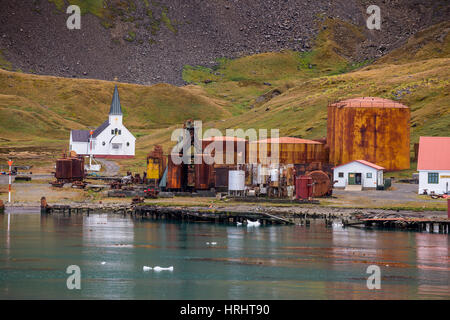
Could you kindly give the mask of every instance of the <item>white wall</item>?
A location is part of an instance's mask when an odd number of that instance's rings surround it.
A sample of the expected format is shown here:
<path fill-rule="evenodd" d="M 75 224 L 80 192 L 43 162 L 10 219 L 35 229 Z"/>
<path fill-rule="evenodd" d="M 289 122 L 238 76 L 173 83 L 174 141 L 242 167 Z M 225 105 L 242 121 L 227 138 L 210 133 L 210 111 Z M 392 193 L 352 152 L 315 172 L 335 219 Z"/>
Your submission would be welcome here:
<path fill-rule="evenodd" d="M 334 185 L 334 187 L 339 187 L 344 188 L 348 183 L 348 173 L 361 173 L 362 183 L 363 188 L 377 188 L 377 174 L 378 176 L 379 185 L 383 184 L 383 171 L 364 165 L 358 162 L 354 161 L 345 165 L 340 166 L 334 169 L 333 175 L 334 175 L 333 181 L 338 181 Z M 342 172 L 344 174 L 343 177 L 339 178 L 339 172 Z M 367 179 L 367 173 L 371 173 L 372 177 Z"/>
<path fill-rule="evenodd" d="M 95 138 L 95 148 L 92 150 L 94 155 L 118 155 L 135 156 L 135 142 L 136 138 L 122 125 L 114 125 L 110 124 L 106 129 Z M 116 129 L 121 130 L 121 134 L 115 136 L 111 134 L 111 130 Z M 120 144 L 122 148 L 118 149 L 114 149 L 112 144 Z M 127 147 L 127 141 L 130 144 Z M 105 145 L 102 143 L 105 142 Z"/>
<path fill-rule="evenodd" d="M 419 173 L 419 186 L 418 193 L 423 195 L 424 189 L 428 189 L 427 190 L 428 195 L 432 191 L 437 194 L 444 194 L 447 190 L 447 183 L 448 185 L 448 191 L 450 191 L 450 178 L 446 178 L 446 177 L 450 177 L 450 171 L 435 171 L 437 170 L 424 171 L 420 170 Z M 429 184 L 428 181 L 428 172 L 435 172 L 439 173 L 439 183 L 437 184 Z"/>
<path fill-rule="evenodd" d="M 70 150 L 72 150 L 76 152 L 78 154 L 87 154 L 88 150 L 88 143 L 82 142 L 72 142 L 72 140 L 70 144 L 71 146 Z"/>

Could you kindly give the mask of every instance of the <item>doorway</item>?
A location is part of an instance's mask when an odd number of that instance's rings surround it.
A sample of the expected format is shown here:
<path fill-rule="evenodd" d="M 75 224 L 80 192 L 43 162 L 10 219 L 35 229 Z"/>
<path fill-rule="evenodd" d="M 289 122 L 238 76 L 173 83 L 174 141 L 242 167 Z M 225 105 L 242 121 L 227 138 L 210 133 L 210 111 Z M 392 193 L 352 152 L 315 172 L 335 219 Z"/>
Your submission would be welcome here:
<path fill-rule="evenodd" d="M 362 174 L 360 173 L 349 173 L 348 176 L 348 184 L 351 185 L 361 185 L 362 181 Z"/>

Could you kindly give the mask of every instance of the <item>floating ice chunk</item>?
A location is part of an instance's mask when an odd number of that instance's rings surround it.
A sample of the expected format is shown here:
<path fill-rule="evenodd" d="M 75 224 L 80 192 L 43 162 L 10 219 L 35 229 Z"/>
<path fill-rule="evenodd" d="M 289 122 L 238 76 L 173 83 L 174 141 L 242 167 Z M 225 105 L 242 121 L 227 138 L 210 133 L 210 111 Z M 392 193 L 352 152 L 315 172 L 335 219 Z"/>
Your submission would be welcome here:
<path fill-rule="evenodd" d="M 247 226 L 250 227 L 256 227 L 260 226 L 260 224 L 259 220 L 255 221 L 255 222 L 248 220 L 247 221 Z"/>
<path fill-rule="evenodd" d="M 241 222 L 237 222 L 237 226 L 241 226 L 243 224 Z"/>
<path fill-rule="evenodd" d="M 100 263 L 103 265 L 105 265 L 107 263 L 104 261 Z"/>
<path fill-rule="evenodd" d="M 217 242 L 211 242 L 211 245 L 217 245 Z"/>
<path fill-rule="evenodd" d="M 156 266 L 152 269 L 157 272 L 162 271 L 173 271 L 174 269 L 174 267 L 172 266 L 166 268 L 158 266 Z"/>
<path fill-rule="evenodd" d="M 143 267 L 143 271 L 147 271 L 152 270 L 152 267 L 144 266 Z"/>

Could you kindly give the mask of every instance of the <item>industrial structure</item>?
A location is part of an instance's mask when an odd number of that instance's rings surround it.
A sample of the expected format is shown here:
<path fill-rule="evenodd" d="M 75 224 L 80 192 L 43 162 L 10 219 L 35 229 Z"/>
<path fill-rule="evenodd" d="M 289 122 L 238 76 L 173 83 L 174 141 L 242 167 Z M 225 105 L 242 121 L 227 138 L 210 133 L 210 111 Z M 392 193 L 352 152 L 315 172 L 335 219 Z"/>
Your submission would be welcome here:
<path fill-rule="evenodd" d="M 329 150 L 329 162 L 336 166 L 361 159 L 371 162 L 383 167 L 388 171 L 410 169 L 410 109 L 406 106 L 387 99 L 369 97 L 350 99 L 328 105 L 327 142 L 327 146 Z"/>
<path fill-rule="evenodd" d="M 407 169 L 410 167 L 410 138 L 409 133 L 410 111 L 408 107 L 390 100 L 378 98 L 357 98 L 329 104 L 328 109 L 327 138 L 311 140 L 294 137 L 281 137 L 250 141 L 239 137 L 217 136 L 206 138 L 195 137 L 194 121 L 189 120 L 184 123 L 185 132 L 179 137 L 178 143 L 184 147 L 175 155 L 183 159 L 180 164 L 172 158 L 172 154 L 164 155 L 161 147 L 157 146 L 147 157 L 147 169 L 144 180 L 163 190 L 175 192 L 190 192 L 205 193 L 226 192 L 231 195 L 239 197 L 252 197 L 258 196 L 304 200 L 331 195 L 333 187 L 366 189 L 371 188 L 381 189 L 385 187 L 384 171 Z M 214 162 L 205 161 L 206 155 L 214 157 Z M 186 150 L 193 151 L 188 158 L 182 153 Z M 195 145 L 195 141 L 200 141 L 200 145 Z M 184 140 L 186 134 L 190 139 Z"/>

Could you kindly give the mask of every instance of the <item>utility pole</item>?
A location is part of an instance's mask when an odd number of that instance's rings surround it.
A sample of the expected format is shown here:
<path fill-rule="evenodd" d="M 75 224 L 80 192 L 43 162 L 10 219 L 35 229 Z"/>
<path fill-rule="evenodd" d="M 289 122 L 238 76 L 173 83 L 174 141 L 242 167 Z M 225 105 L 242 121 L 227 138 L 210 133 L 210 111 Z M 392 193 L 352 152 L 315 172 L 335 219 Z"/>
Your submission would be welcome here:
<path fill-rule="evenodd" d="M 11 176 L 12 172 L 12 166 L 13 162 L 12 160 L 8 160 L 9 170 L 9 190 L 8 199 L 8 203 L 11 203 L 11 196 L 12 186 L 11 188 L 12 184 L 12 180 Z"/>

